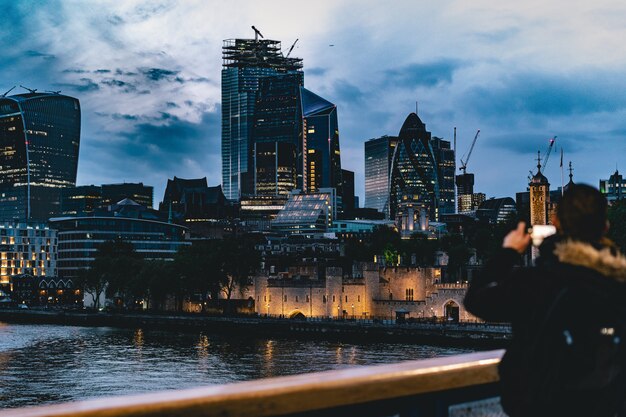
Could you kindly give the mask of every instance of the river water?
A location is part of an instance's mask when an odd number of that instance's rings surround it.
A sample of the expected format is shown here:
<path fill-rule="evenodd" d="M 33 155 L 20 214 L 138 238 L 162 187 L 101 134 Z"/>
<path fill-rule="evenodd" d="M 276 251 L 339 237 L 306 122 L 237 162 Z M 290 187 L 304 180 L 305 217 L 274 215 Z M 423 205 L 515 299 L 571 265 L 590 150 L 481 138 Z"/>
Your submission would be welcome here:
<path fill-rule="evenodd" d="M 202 333 L 183 333 L 154 330 L 8 324 L 0 322 L 0 409 L 71 401 L 99 397 L 185 388 L 278 376 L 374 364 L 388 363 L 470 352 L 466 349 L 390 343 L 357 343 L 284 339 L 266 339 L 217 335 Z"/>

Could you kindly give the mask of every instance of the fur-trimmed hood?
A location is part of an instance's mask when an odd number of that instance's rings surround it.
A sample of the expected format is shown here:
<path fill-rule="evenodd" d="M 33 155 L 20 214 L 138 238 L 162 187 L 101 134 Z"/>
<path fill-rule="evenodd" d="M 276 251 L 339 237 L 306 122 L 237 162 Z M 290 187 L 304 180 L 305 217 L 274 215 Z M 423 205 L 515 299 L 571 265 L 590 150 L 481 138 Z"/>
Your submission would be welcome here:
<path fill-rule="evenodd" d="M 626 282 L 626 257 L 618 252 L 613 250 L 609 247 L 604 247 L 599 249 L 587 243 L 571 240 L 566 240 L 556 243 L 553 253 L 560 262 L 577 266 L 585 267 L 593 270 L 605 276 L 613 278 L 621 282 Z"/>

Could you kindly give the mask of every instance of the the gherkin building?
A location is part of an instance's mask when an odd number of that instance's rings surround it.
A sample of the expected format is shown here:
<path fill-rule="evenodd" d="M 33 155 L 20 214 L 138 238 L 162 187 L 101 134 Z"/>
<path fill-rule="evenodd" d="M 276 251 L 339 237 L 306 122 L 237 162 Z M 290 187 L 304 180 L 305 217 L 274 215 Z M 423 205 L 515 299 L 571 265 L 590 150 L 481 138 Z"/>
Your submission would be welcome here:
<path fill-rule="evenodd" d="M 411 113 L 406 119 L 399 133 L 398 142 L 394 152 L 390 174 L 390 192 L 389 217 L 398 223 L 398 228 L 404 232 L 409 233 L 426 230 L 429 221 L 439 221 L 439 183 L 437 173 L 437 164 L 431 144 L 431 133 L 427 131 L 425 125 L 415 113 Z"/>

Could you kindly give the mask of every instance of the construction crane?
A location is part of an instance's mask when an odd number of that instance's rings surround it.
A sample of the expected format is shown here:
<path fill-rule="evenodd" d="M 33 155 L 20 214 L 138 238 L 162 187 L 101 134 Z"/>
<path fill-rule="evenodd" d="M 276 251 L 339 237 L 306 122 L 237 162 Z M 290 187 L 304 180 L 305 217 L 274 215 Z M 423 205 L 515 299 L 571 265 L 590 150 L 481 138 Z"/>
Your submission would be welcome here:
<path fill-rule="evenodd" d="M 32 95 L 33 94 L 37 92 L 37 89 L 33 89 L 26 87 L 22 85 L 19 86 L 24 89 L 29 91 Z"/>
<path fill-rule="evenodd" d="M 557 138 L 557 136 L 554 136 L 550 141 L 548 148 L 548 149 L 546 152 L 542 165 L 544 167 L 544 171 L 546 166 L 552 149 Z"/>
<path fill-rule="evenodd" d="M 253 25 L 250 27 L 254 30 L 255 34 L 255 42 L 258 42 L 258 39 L 259 37 L 264 38 L 264 37 L 258 29 Z"/>
<path fill-rule="evenodd" d="M 293 50 L 295 46 L 299 39 L 296 39 L 292 45 L 291 46 L 285 57 L 286 58 L 288 58 Z"/>
<path fill-rule="evenodd" d="M 464 173 L 462 174 L 466 174 L 466 170 L 467 164 L 471 155 L 480 132 L 480 128 L 479 130 L 477 130 L 476 134 L 471 144 L 469 151 L 468 151 L 464 162 L 463 158 L 460 158 L 461 166 L 459 169 Z"/>
<path fill-rule="evenodd" d="M 15 86 L 14 86 L 11 88 L 3 94 L 2 93 L 2 97 L 6 97 L 8 93 L 9 93 L 15 88 L 17 87 Z"/>

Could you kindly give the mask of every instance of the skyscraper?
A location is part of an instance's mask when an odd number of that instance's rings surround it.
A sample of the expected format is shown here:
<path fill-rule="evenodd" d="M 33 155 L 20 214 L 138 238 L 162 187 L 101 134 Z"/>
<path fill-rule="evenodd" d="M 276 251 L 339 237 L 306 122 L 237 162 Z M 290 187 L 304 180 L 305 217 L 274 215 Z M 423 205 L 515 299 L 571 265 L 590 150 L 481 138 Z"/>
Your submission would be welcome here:
<path fill-rule="evenodd" d="M 52 212 L 58 211 L 59 197 L 62 188 L 75 186 L 77 172 L 80 135 L 80 107 L 78 99 L 54 93 L 37 93 L 33 92 L 0 98 L 0 219 L 5 220 L 16 219 L 29 221 L 33 220 L 46 221 Z"/>
<path fill-rule="evenodd" d="M 253 179 L 252 137 L 256 97 L 260 78 L 282 74 L 295 74 L 302 79 L 302 59 L 284 56 L 281 51 L 281 42 L 262 38 L 225 40 L 223 46 L 222 91 L 222 179 L 224 195 L 230 200 L 239 200 L 242 194 L 251 194 L 253 190 Z"/>
<path fill-rule="evenodd" d="M 415 113 L 411 113 L 404 122 L 399 134 L 398 144 L 395 149 L 392 161 L 390 195 L 390 218 L 395 219 L 398 227 L 403 234 L 408 235 L 414 231 L 427 229 L 429 221 L 439 221 L 439 180 L 436 160 L 431 143 L 431 133 L 426 130 L 425 125 Z"/>
<path fill-rule="evenodd" d="M 398 140 L 397 136 L 381 136 L 383 137 L 371 139 L 365 142 L 364 146 L 365 150 L 365 202 L 364 207 L 369 208 L 373 208 L 388 215 L 389 209 L 390 182 L 390 172 L 393 154 Z"/>
<path fill-rule="evenodd" d="M 302 81 L 302 74 L 287 74 L 262 78 L 259 82 L 259 89 L 257 93 L 252 143 L 253 149 L 254 195 L 263 196 L 271 195 L 287 197 L 293 189 L 301 188 L 302 178 L 302 112 L 299 98 Z"/>
<path fill-rule="evenodd" d="M 431 140 L 431 144 L 437 167 L 437 175 L 439 182 L 439 214 L 455 214 L 455 172 L 456 168 L 455 157 L 455 151 L 451 149 L 450 142 L 437 137 L 435 137 Z"/>
<path fill-rule="evenodd" d="M 337 111 L 336 105 L 302 87 L 300 89 L 303 116 L 302 135 L 303 175 L 302 188 L 304 192 L 311 193 L 318 192 L 320 188 L 334 188 L 337 193 L 337 203 L 341 208 L 341 191 L 342 187 L 341 168 Z"/>

